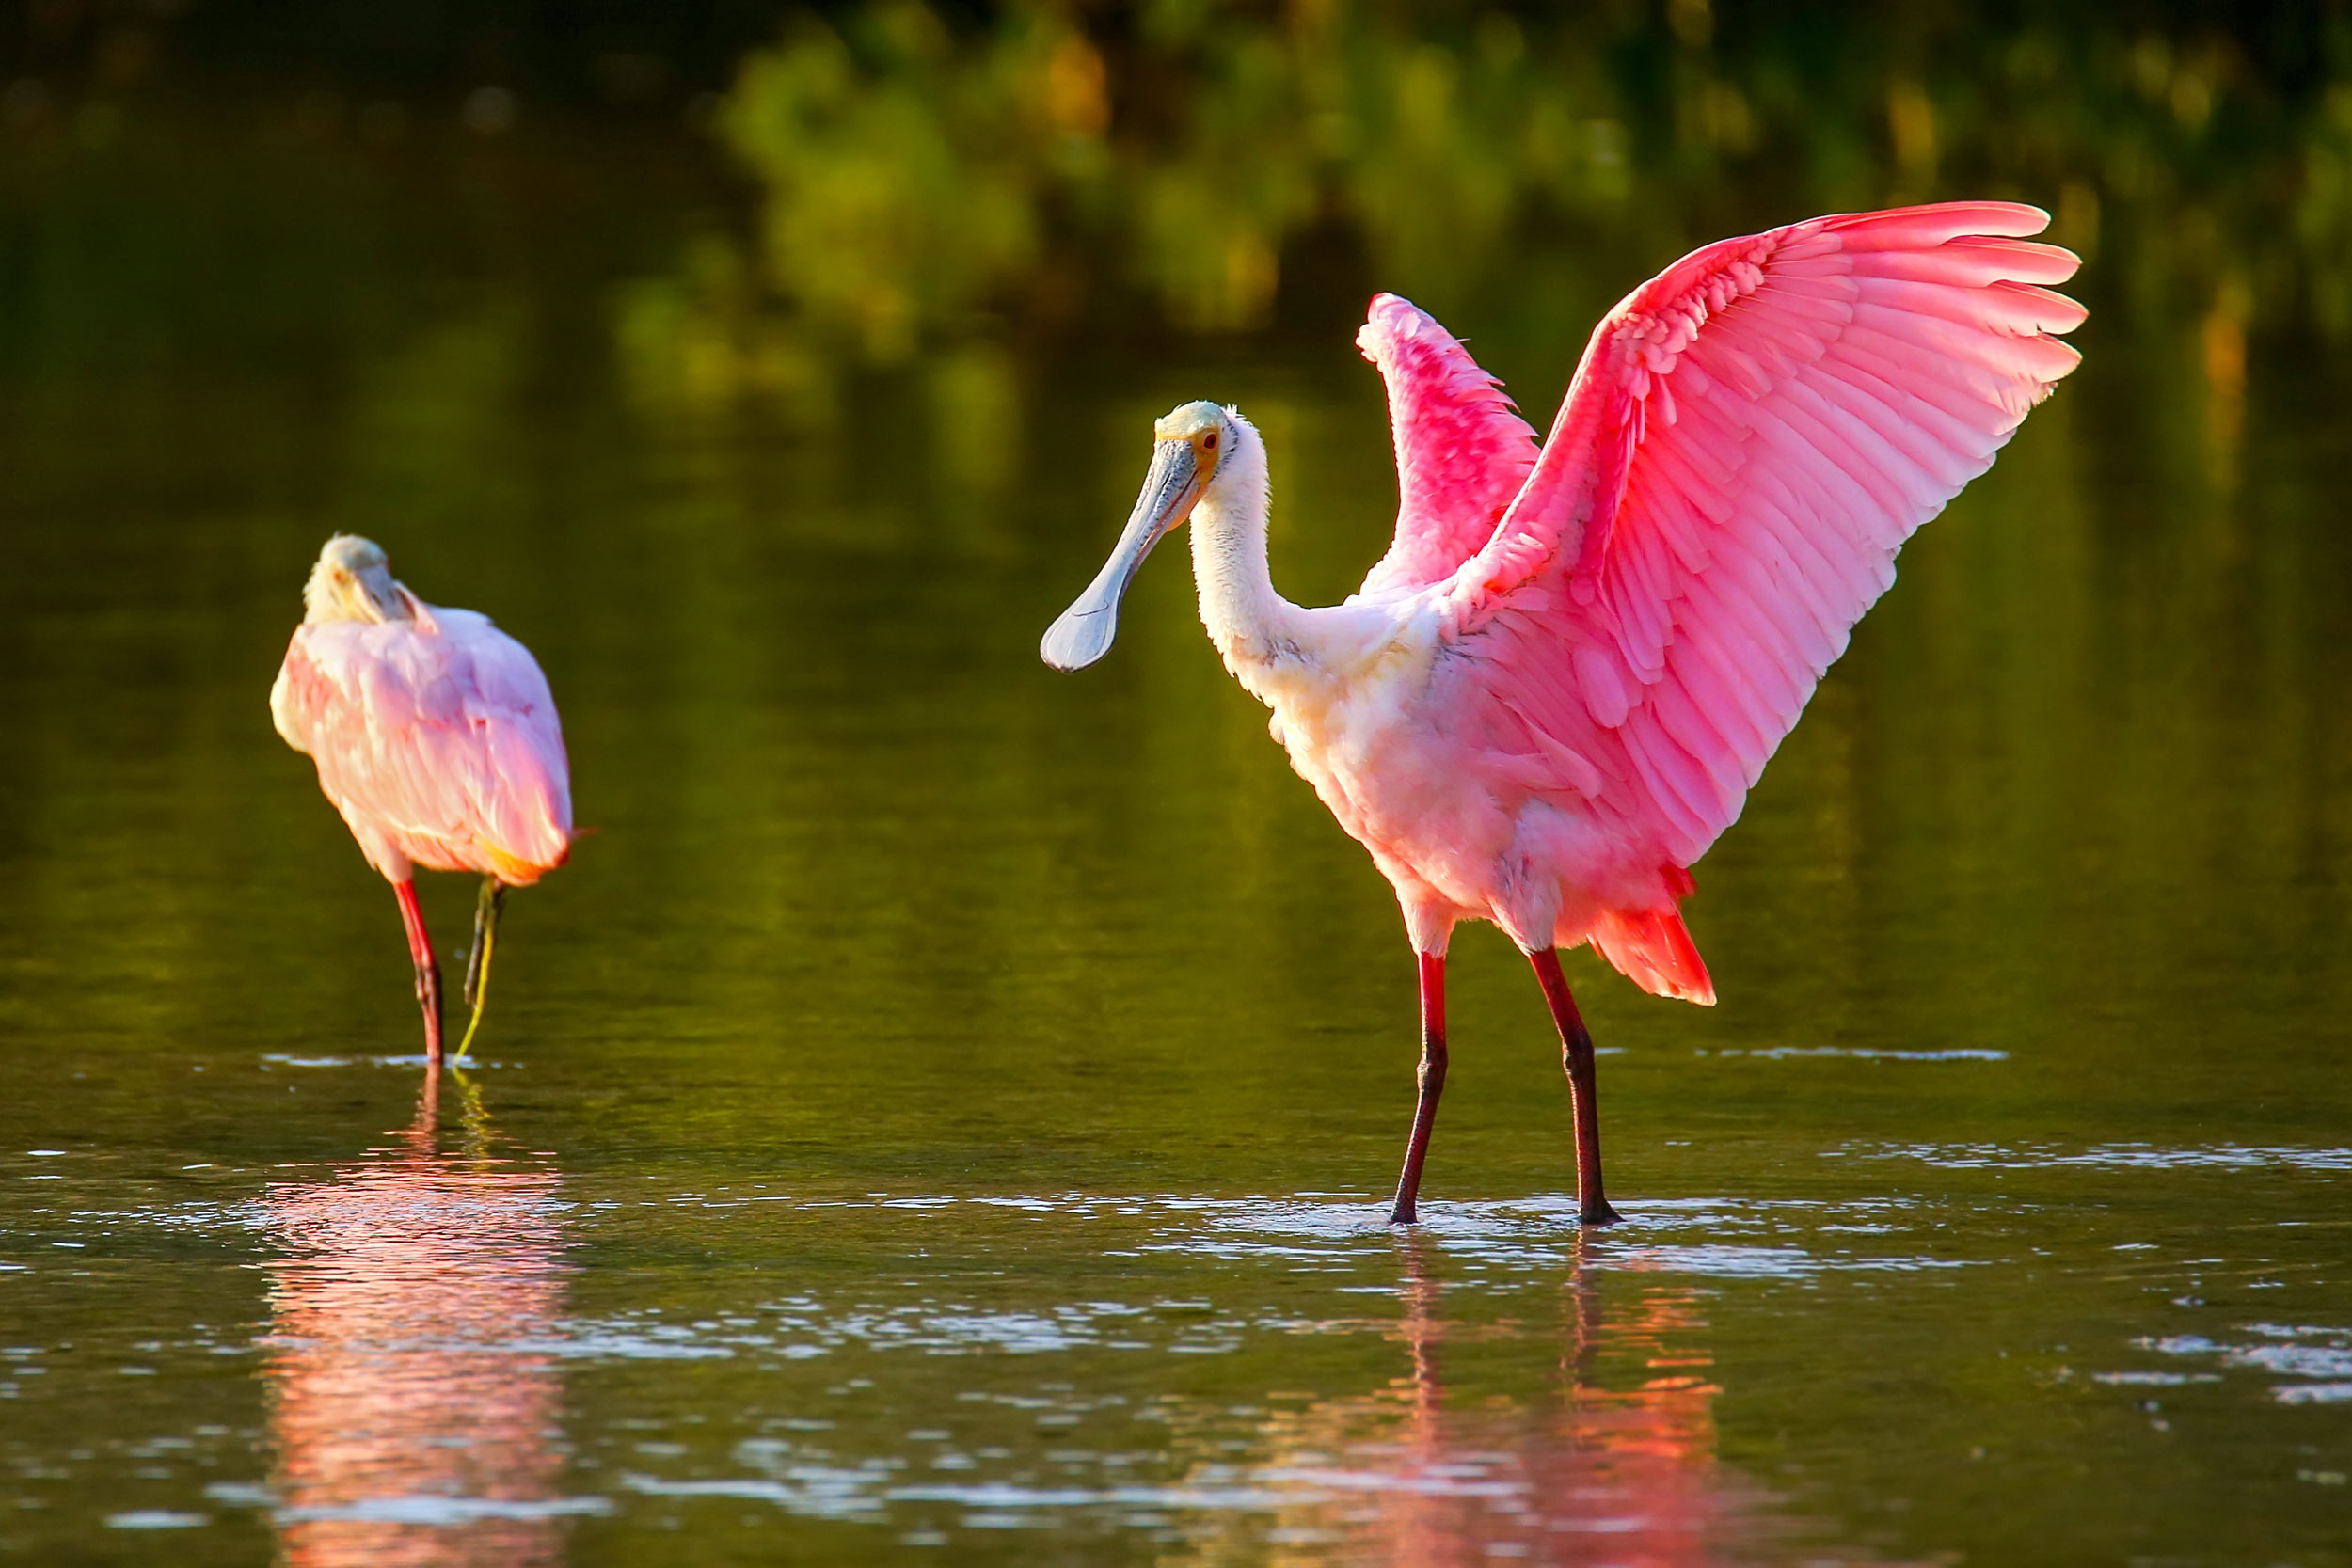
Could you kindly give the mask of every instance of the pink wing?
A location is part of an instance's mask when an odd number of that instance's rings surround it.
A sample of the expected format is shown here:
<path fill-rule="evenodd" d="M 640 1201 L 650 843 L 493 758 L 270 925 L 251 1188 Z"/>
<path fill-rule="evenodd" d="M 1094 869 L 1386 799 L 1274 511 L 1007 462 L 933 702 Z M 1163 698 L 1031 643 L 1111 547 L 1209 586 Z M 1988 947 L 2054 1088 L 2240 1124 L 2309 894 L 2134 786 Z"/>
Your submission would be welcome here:
<path fill-rule="evenodd" d="M 2027 412 L 2080 357 L 2048 333 L 2071 330 L 2086 312 L 2038 284 L 2063 282 L 2078 264 L 2068 251 L 2014 238 L 2041 231 L 2047 214 L 2009 203 L 1958 203 L 1816 220 L 1697 250 L 1634 293 L 1598 325 L 1538 463 L 1490 543 L 1454 578 L 1456 720 L 1489 748 L 1547 764 L 1546 784 L 1582 797 L 1625 870 L 1649 876 L 1652 909 L 1689 888 L 1683 872 L 1728 824 L 1862 613 L 1891 584 L 1898 547 L 1990 462 Z"/>
<path fill-rule="evenodd" d="M 437 869 L 478 871 L 523 886 L 565 860 L 571 836 L 568 770 L 557 712 L 543 674 L 528 651 L 474 611 L 440 609 L 421 623 L 326 623 L 297 627 L 272 698 L 273 712 L 288 742 L 315 758 L 323 789 L 341 810 L 369 858 L 389 879 L 404 879 L 406 860 Z"/>
<path fill-rule="evenodd" d="M 1536 463 L 1535 436 L 1494 381 L 1435 320 L 1401 297 L 1376 295 L 1357 339 L 1360 352 L 1379 369 L 1386 383 L 1399 473 L 1400 509 L 1392 547 L 1368 575 L 1361 591 L 1366 594 L 1409 591 L 1446 579 L 1489 540 L 1502 515 Z"/>

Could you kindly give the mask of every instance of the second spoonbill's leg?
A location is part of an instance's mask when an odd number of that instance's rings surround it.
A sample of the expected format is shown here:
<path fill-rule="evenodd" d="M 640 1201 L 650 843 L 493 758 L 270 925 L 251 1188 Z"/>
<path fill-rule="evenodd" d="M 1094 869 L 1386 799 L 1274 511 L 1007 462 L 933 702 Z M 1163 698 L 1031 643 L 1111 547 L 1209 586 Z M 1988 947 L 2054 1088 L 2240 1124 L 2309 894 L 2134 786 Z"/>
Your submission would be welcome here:
<path fill-rule="evenodd" d="M 463 988 L 463 998 L 472 1014 L 454 1055 L 462 1062 L 479 1026 L 486 998 L 487 980 L 498 919 L 501 911 L 505 886 L 497 877 L 485 877 L 478 899 L 473 941 Z"/>
<path fill-rule="evenodd" d="M 1417 1224 L 1417 1197 L 1425 1156 L 1448 1066 L 1444 1000 L 1444 956 L 1418 953 L 1422 1028 L 1422 1053 L 1417 1072 L 1417 1102 L 1407 1149 L 1390 1219 L 1394 1224 Z"/>
<path fill-rule="evenodd" d="M 1603 1183 L 1597 1121 L 1597 1104 L 1594 1048 L 1563 973 L 1555 949 L 1548 948 L 1529 955 L 1562 1037 L 1564 1069 L 1570 1083 L 1581 1225 L 1591 1226 L 1615 1223 L 1621 1218 L 1606 1200 Z"/>
<path fill-rule="evenodd" d="M 394 885 L 415 970 L 417 996 L 423 1015 L 427 1061 L 437 1066 L 442 1056 L 442 1003 L 439 970 L 434 956 L 411 878 Z"/>

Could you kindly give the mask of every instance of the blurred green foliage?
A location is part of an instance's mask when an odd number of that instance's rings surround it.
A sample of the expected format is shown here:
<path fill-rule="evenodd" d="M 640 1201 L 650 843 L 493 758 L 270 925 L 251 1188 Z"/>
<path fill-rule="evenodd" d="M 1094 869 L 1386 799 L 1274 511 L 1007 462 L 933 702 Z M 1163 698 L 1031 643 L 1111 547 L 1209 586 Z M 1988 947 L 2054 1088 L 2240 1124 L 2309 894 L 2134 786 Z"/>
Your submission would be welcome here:
<path fill-rule="evenodd" d="M 629 361 L 656 398 L 704 406 L 771 392 L 821 415 L 840 366 L 967 362 L 978 348 L 1049 342 L 1144 319 L 1181 333 L 1229 333 L 1282 325 L 1286 301 L 1359 286 L 1401 291 L 1442 314 L 1500 315 L 1571 352 L 1599 303 L 1683 246 L 1814 213 L 1959 196 L 2021 197 L 2054 209 L 2054 235 L 2098 263 L 2084 278 L 2098 306 L 2201 332 L 2211 375 L 2236 376 L 2249 325 L 2307 323 L 2335 336 L 2352 325 L 2352 30 L 2334 10 L 2259 9 L 2213 16 L 2139 6 L 2014 8 L 1752 7 L 1716 16 L 1706 0 L 1588 6 L 1558 13 L 1482 4 L 1414 8 L 1356 0 L 1155 0 L 1133 10 L 1018 0 L 984 22 L 952 22 L 922 0 L 869 0 L 827 23 L 805 17 L 745 61 L 717 121 L 719 136 L 757 182 L 759 217 L 748 236 L 705 239 L 675 273 L 634 289 L 622 311 Z M 1576 304 L 1556 318 L 1502 302 L 1531 293 Z"/>

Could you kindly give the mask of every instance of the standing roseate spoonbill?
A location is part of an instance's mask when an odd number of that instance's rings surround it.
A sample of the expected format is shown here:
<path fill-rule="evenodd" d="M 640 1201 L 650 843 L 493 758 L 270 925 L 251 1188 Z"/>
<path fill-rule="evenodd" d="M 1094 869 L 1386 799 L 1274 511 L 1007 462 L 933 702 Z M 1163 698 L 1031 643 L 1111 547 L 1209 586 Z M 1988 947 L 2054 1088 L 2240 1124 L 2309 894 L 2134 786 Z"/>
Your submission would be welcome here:
<path fill-rule="evenodd" d="M 1688 870 L 1726 827 L 1864 611 L 1891 585 L 1898 548 L 1972 479 L 2080 356 L 2059 340 L 2086 312 L 2048 288 L 2075 272 L 2074 254 L 2034 242 L 2048 214 L 2011 203 L 1961 202 L 1817 219 L 1698 249 L 1632 293 L 1599 324 L 1542 447 L 1496 384 L 1434 320 L 1399 297 L 1377 296 L 1357 342 L 1386 381 L 1402 494 L 1394 542 L 1356 595 L 1335 608 L 1295 607 L 1272 588 L 1266 563 L 1267 463 L 1258 433 L 1235 409 L 1193 402 L 1156 421 L 1154 460 L 1109 562 L 1042 639 L 1041 657 L 1061 671 L 1094 663 L 1112 644 L 1121 594 L 1156 541 L 1189 518 L 1201 618 L 1230 671 L 1274 712 L 1270 728 L 1298 771 L 1394 885 L 1419 967 L 1422 1036 L 1418 1101 L 1391 1219 L 1410 1224 L 1448 1061 L 1442 980 L 1451 928 L 1466 917 L 1496 923 L 1532 961 L 1560 1033 L 1570 1088 L 1581 1222 L 1616 1220 L 1603 1191 L 1593 1049 L 1556 954 L 1584 942 L 1645 991 L 1711 1005 L 1713 986 L 1677 908 L 1694 885 Z"/>
<path fill-rule="evenodd" d="M 429 606 L 391 577 L 383 549 L 366 539 L 340 534 L 326 544 L 305 587 L 306 617 L 294 632 L 270 697 L 275 726 L 291 746 L 315 759 L 322 789 L 342 814 L 368 860 L 394 887 L 410 947 L 430 1063 L 442 1056 L 441 978 L 415 895 L 414 867 L 480 873 L 484 879 L 463 993 L 472 1016 L 455 1055 L 462 1059 L 481 1022 L 496 926 L 507 888 L 530 885 L 567 859 L 572 834 L 567 764 L 556 708 L 544 675 L 529 651 L 477 611 Z"/>

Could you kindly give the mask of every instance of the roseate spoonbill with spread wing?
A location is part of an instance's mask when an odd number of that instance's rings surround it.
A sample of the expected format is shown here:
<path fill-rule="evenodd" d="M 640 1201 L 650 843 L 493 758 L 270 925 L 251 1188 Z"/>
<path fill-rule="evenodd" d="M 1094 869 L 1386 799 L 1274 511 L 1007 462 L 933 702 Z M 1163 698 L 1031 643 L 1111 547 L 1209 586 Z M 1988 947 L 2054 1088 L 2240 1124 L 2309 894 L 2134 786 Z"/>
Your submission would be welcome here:
<path fill-rule="evenodd" d="M 529 885 L 566 860 L 572 834 L 567 764 L 556 708 L 544 675 L 529 651 L 476 611 L 428 606 L 390 575 L 383 549 L 366 539 L 340 534 L 326 544 L 305 587 L 306 617 L 294 632 L 270 698 L 276 727 L 292 747 L 314 757 L 323 791 L 341 812 L 368 860 L 394 887 L 410 946 L 430 1062 L 442 1057 L 440 975 L 415 895 L 413 867 L 475 871 L 484 877 L 464 990 L 472 1016 L 456 1054 L 462 1060 L 481 1020 L 497 923 L 507 887 Z"/>
<path fill-rule="evenodd" d="M 1112 643 L 1121 594 L 1156 541 L 1189 518 L 1201 618 L 1230 671 L 1274 712 L 1270 729 L 1302 776 L 1394 885 L 1419 966 L 1422 1036 L 1417 1106 L 1391 1218 L 1409 1224 L 1448 1062 L 1442 970 L 1452 927 L 1469 917 L 1496 923 L 1532 961 L 1563 1040 L 1583 1223 L 1614 1221 L 1602 1186 L 1593 1049 L 1555 953 L 1584 942 L 1646 991 L 1711 1005 L 1713 985 L 1678 912 L 1693 863 L 1726 827 L 1864 610 L 1890 585 L 1899 546 L 1972 479 L 2080 356 L 2059 340 L 2086 312 L 2045 287 L 2072 277 L 2075 256 L 2026 239 L 2046 228 L 2046 213 L 2011 203 L 1962 202 L 1817 219 L 1700 248 L 1632 293 L 1599 324 L 1541 449 L 1498 386 L 1435 321 L 1400 297 L 1379 295 L 1357 341 L 1386 381 L 1402 494 L 1394 542 L 1356 595 L 1338 607 L 1299 608 L 1276 594 L 1266 568 L 1267 467 L 1259 435 L 1235 409 L 1193 402 L 1157 421 L 1152 467 L 1111 559 L 1041 641 L 1044 662 L 1068 671 L 1097 661 Z"/>

